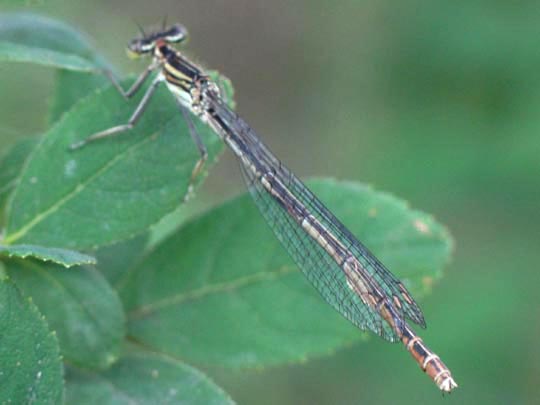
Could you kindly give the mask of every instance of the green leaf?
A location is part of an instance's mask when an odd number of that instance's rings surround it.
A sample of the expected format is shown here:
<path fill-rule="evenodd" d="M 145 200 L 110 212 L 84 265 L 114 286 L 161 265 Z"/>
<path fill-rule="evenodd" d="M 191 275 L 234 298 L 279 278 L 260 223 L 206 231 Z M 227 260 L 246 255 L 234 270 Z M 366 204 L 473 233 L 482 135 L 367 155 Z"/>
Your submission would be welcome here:
<path fill-rule="evenodd" d="M 96 260 L 94 257 L 74 251 L 60 248 L 56 248 L 33 245 L 14 245 L 4 246 L 0 245 L 0 256 L 4 255 L 8 257 L 18 257 L 23 259 L 28 257 L 32 257 L 44 261 L 50 261 L 68 267 L 85 264 L 95 264 Z"/>
<path fill-rule="evenodd" d="M 206 376 L 199 371 L 181 362 L 151 354 L 134 353 L 124 357 L 110 369 L 98 374 L 69 369 L 66 384 L 66 404 L 98 404 L 106 405 L 137 404 L 141 405 L 148 404 L 232 404 L 233 402 L 225 393 Z"/>
<path fill-rule="evenodd" d="M 31 296 L 47 319 L 51 329 L 56 330 L 63 356 L 70 362 L 91 368 L 104 368 L 109 366 L 118 358 L 121 344 L 125 334 L 125 319 L 121 304 L 115 292 L 100 273 L 91 267 L 82 267 L 74 269 L 66 269 L 56 265 L 44 264 L 32 261 L 13 260 L 6 264 L 9 274 L 25 294 Z"/>
<path fill-rule="evenodd" d="M 110 83 L 109 79 L 101 74 L 91 74 L 74 71 L 64 70 L 55 71 L 56 81 L 51 99 L 48 118 L 48 122 L 52 124 L 55 122 L 79 100 L 84 97 L 92 93 L 95 89 L 104 87 Z"/>
<path fill-rule="evenodd" d="M 17 181 L 27 157 L 39 141 L 39 137 L 31 137 L 23 138 L 16 143 L 4 154 L 0 160 L 0 219 L 3 219 L 3 213 L 5 205 L 9 195 L 15 187 Z"/>
<path fill-rule="evenodd" d="M 48 122 L 53 123 L 78 100 L 98 87 L 102 87 L 109 82 L 107 78 L 99 72 L 105 68 L 111 70 L 112 68 L 101 55 L 96 52 L 88 38 L 74 28 L 62 22 L 33 14 L 14 13 L 0 15 L 0 60 L 18 62 L 33 63 L 58 68 L 56 75 L 56 83 L 50 109 Z"/>
<path fill-rule="evenodd" d="M 94 71 L 97 69 L 94 64 L 80 57 L 51 50 L 41 49 L 3 41 L 0 41 L 0 61 L 14 62 L 33 63 L 40 64 L 45 66 L 82 71 Z"/>
<path fill-rule="evenodd" d="M 185 223 L 196 216 L 205 211 L 216 203 L 202 195 L 188 201 L 180 206 L 174 211 L 168 214 L 164 217 L 156 224 L 151 227 L 149 234 L 148 246 L 155 246 L 174 233 Z"/>
<path fill-rule="evenodd" d="M 49 404 L 59 404 L 63 402 L 63 368 L 59 352 L 58 343 L 54 333 L 49 332 L 46 322 L 34 304 L 29 299 L 24 299 L 11 281 L 3 278 L 0 282 L 0 404 L 27 404 L 32 403 Z"/>
<path fill-rule="evenodd" d="M 148 242 L 149 234 L 145 233 L 134 238 L 101 248 L 96 253 L 98 261 L 97 269 L 106 277 L 110 284 L 114 286 L 123 275 L 127 271 L 139 261 L 143 255 Z"/>
<path fill-rule="evenodd" d="M 186 225 L 170 238 L 158 246 L 139 264 L 128 273 L 118 287 L 128 313 L 128 333 L 134 339 L 155 350 L 194 362 L 234 367 L 261 366 L 301 360 L 333 351 L 358 339 L 362 334 L 327 305 L 296 267 L 260 216 L 249 196 L 242 196 L 215 209 Z M 419 293 L 428 290 L 449 258 L 451 241 L 445 229 L 426 214 L 410 210 L 403 201 L 358 184 L 328 180 L 308 182 L 322 200 L 406 285 L 413 292 Z"/>
<path fill-rule="evenodd" d="M 63 69 L 89 72 L 98 70 L 106 66 L 104 60 L 96 54 L 88 39 L 72 27 L 59 21 L 29 13 L 7 13 L 0 15 L 0 61 L 32 63 Z"/>
<path fill-rule="evenodd" d="M 96 51 L 88 38 L 76 29 L 60 21 L 29 13 L 14 13 L 0 15 L 0 60 L 16 62 L 33 63 L 57 68 L 56 81 L 48 118 L 49 123 L 53 123 L 77 101 L 99 87 L 105 86 L 110 81 L 100 72 L 104 69 L 113 70 L 106 60 Z"/>
<path fill-rule="evenodd" d="M 188 132 L 188 127 L 168 90 L 161 86 L 153 97 L 144 115 L 132 131 L 110 139 L 96 141 L 78 150 L 68 150 L 71 144 L 98 131 L 126 122 L 140 100 L 125 101 L 113 87 L 98 91 L 76 105 L 44 136 L 43 140 L 35 149 L 27 164 L 8 207 L 5 244 L 22 243 L 65 247 L 71 249 L 93 248 L 129 238 L 143 231 L 173 210 L 181 203 L 186 193 L 194 165 L 199 158 L 199 154 Z M 223 146 L 221 140 L 205 125 L 194 117 L 197 130 L 208 148 L 209 156 L 206 167 L 210 166 Z M 198 185 L 204 176 L 197 178 Z"/>

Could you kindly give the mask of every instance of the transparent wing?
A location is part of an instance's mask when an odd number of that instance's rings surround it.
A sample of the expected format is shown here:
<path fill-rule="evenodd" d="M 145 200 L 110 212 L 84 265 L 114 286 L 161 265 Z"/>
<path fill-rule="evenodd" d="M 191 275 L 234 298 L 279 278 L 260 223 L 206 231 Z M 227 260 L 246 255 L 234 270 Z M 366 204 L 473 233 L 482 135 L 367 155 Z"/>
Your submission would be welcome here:
<path fill-rule="evenodd" d="M 393 302 L 398 301 L 400 306 L 394 306 L 396 311 L 401 314 L 403 318 L 407 317 L 420 326 L 425 327 L 425 322 L 422 311 L 400 280 L 395 277 L 364 245 L 359 242 L 356 238 L 322 203 L 313 193 L 290 172 L 286 168 L 281 165 L 280 168 L 281 176 L 280 178 L 300 201 L 308 207 L 309 211 L 335 235 L 359 261 L 364 269 L 373 277 L 384 291 L 388 298 Z"/>
<path fill-rule="evenodd" d="M 276 236 L 308 279 L 330 305 L 355 325 L 364 330 L 369 329 L 385 339 L 393 342 L 398 339 L 396 334 L 377 312 L 365 305 L 352 289 L 348 287 L 345 274 L 341 268 L 327 252 L 305 232 L 297 222 L 282 208 L 253 175 L 251 171 L 241 163 L 241 169 L 250 192 L 258 208 Z"/>
<path fill-rule="evenodd" d="M 282 243 L 306 276 L 310 280 L 329 303 L 353 323 L 363 329 L 368 328 L 391 342 L 396 339 L 395 333 L 378 312 L 363 303 L 361 299 L 349 287 L 349 283 L 342 269 L 324 249 L 320 247 L 265 189 L 254 176 L 249 168 L 243 166 L 241 161 L 242 170 L 249 189 L 258 207 L 278 238 Z M 232 127 L 249 152 L 250 158 L 256 160 L 264 169 L 274 173 L 276 177 L 317 220 L 336 237 L 339 242 L 359 261 L 362 267 L 377 283 L 382 290 L 385 301 L 390 305 L 403 322 L 406 317 L 425 328 L 425 321 L 421 310 L 402 283 L 362 244 L 341 223 L 306 186 L 289 171 L 266 147 L 247 124 L 218 99 L 211 104 L 217 113 Z"/>

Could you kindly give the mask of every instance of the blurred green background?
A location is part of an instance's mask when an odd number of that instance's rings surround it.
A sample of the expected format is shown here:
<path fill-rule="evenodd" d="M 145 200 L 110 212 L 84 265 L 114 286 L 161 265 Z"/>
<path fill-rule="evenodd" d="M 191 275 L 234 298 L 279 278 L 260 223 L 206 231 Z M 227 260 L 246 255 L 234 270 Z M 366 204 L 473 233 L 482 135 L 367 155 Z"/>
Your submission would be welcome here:
<path fill-rule="evenodd" d="M 536 1 L 360 1 L 208 0 L 16 1 L 0 0 L 0 11 L 19 10 L 37 12 L 64 20 L 92 36 L 96 47 L 125 72 L 139 72 L 145 65 L 125 59 L 124 45 L 136 32 L 135 21 L 143 25 L 158 24 L 166 14 L 170 22 L 183 22 L 192 33 L 187 53 L 206 66 L 219 70 L 233 81 L 239 111 L 286 164 L 302 177 L 321 175 L 366 182 L 408 200 L 413 207 L 431 213 L 449 227 L 456 241 L 455 256 L 442 279 L 421 302 L 429 328 L 421 335 L 451 368 L 461 388 L 445 399 L 401 347 L 375 338 L 339 351 L 335 355 L 263 371 L 234 372 L 210 369 L 208 374 L 240 403 L 274 404 L 447 403 L 540 403 L 540 322 L 538 250 L 540 239 L 540 3 Z M 19 137 L 44 131 L 48 96 L 54 82 L 54 71 L 40 67 L 2 63 L 0 67 L 0 149 L 4 149 Z M 234 158 L 226 152 L 204 186 L 203 197 L 219 201 L 244 190 Z"/>

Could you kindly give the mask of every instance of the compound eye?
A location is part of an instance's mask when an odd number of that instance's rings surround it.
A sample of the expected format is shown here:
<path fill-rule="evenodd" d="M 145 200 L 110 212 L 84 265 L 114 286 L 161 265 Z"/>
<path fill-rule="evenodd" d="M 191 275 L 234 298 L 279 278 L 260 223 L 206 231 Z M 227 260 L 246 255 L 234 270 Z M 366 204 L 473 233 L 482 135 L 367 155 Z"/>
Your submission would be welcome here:
<path fill-rule="evenodd" d="M 129 57 L 133 59 L 140 57 L 142 53 L 140 49 L 140 41 L 136 40 L 133 40 L 129 42 L 127 46 L 126 51 Z"/>
<path fill-rule="evenodd" d="M 179 24 L 175 24 L 165 32 L 163 36 L 166 41 L 170 43 L 178 43 L 183 41 L 187 38 L 188 34 L 186 28 L 183 26 Z"/>
<path fill-rule="evenodd" d="M 152 42 L 146 41 L 139 39 L 135 39 L 130 42 L 127 47 L 127 53 L 130 58 L 137 58 L 152 51 L 155 45 L 153 41 Z"/>

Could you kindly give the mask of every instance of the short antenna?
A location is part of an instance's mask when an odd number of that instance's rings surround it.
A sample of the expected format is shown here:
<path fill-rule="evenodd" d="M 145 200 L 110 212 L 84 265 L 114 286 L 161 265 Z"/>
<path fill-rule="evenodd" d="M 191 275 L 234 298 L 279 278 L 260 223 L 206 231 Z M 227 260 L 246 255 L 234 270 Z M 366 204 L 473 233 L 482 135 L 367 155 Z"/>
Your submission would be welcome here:
<path fill-rule="evenodd" d="M 142 26 L 136 21 L 134 21 L 140 32 L 142 36 L 142 38 L 146 38 L 147 35 L 146 34 Z"/>

